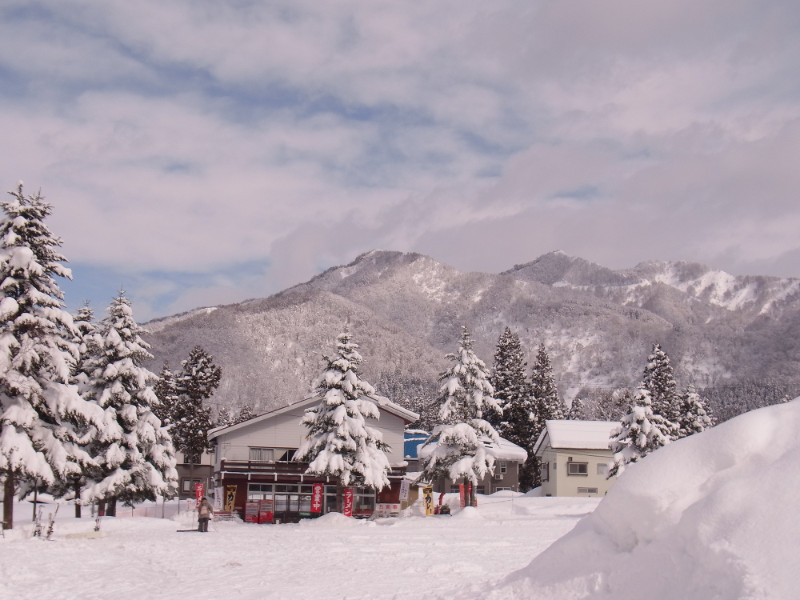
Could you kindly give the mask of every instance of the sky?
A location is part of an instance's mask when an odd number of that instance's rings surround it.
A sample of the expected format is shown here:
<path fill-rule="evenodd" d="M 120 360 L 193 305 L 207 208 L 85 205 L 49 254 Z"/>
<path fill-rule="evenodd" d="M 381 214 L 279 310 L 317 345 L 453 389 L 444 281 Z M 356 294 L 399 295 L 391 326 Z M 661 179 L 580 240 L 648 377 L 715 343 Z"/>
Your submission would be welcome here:
<path fill-rule="evenodd" d="M 694 260 L 734 273 L 800 277 L 800 167 L 800 3 L 789 0 L 675 0 L 650 4 L 634 0 L 549 0 L 307 1 L 4 0 L 0 7 L 0 185 L 10 192 L 23 180 L 26 193 L 41 191 L 54 210 L 47 224 L 62 240 L 74 281 L 61 283 L 71 311 L 88 300 L 98 314 L 124 288 L 139 322 L 200 307 L 268 296 L 373 249 L 421 252 L 464 271 L 500 272 L 556 249 L 613 268 L 627 268 L 646 260 Z"/>

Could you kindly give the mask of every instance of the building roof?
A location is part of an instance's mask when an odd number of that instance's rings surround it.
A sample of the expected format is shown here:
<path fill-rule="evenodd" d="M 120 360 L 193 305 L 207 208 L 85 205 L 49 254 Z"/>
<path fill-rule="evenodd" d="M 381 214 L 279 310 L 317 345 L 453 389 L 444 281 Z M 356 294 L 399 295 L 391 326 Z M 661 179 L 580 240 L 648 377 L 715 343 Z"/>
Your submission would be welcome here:
<path fill-rule="evenodd" d="M 499 444 L 495 444 L 490 438 L 483 436 L 483 442 L 488 454 L 492 456 L 497 460 L 515 460 L 521 462 L 527 461 L 527 453 L 525 449 L 502 437 L 499 438 Z M 416 458 L 420 456 L 418 454 L 419 448 L 428 438 L 427 437 L 414 442 L 416 445 L 414 457 L 406 454 L 406 458 Z M 426 457 L 437 445 L 437 443 L 433 443 L 425 447 L 423 453 Z M 406 448 L 409 446 L 407 441 Z"/>
<path fill-rule="evenodd" d="M 604 421 L 557 420 L 547 420 L 545 429 L 541 433 L 534 447 L 534 453 L 538 453 L 540 449 L 548 445 L 555 449 L 608 449 L 612 430 L 620 424 L 618 422 Z"/>
<path fill-rule="evenodd" d="M 224 426 L 211 429 L 208 433 L 208 439 L 211 440 L 222 434 L 226 434 L 262 421 L 270 419 L 290 411 L 294 411 L 307 408 L 319 402 L 320 398 L 315 395 L 309 395 L 299 402 L 264 413 L 246 421 L 232 425 Z M 409 423 L 418 419 L 419 415 L 397 404 L 382 396 L 376 395 L 369 395 L 368 398 L 377 404 L 379 408 L 397 416 Z"/>

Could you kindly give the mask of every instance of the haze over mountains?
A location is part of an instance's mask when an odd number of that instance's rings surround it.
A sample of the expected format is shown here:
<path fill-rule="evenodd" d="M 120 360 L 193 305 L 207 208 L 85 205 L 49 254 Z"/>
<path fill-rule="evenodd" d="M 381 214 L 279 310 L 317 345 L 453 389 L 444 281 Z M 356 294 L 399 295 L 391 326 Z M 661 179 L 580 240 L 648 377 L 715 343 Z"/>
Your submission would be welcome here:
<path fill-rule="evenodd" d="M 309 392 L 312 380 L 321 373 L 323 353 L 333 353 L 335 338 L 347 322 L 364 358 L 361 374 L 382 393 L 403 404 L 413 396 L 435 396 L 437 375 L 448 366 L 445 354 L 456 350 L 462 324 L 472 331 L 478 355 L 491 367 L 497 340 L 506 324 L 519 335 L 531 365 L 540 342 L 547 346 L 561 394 L 567 401 L 611 389 L 637 386 L 653 343 L 660 343 L 670 356 L 679 385 L 718 389 L 746 382 L 757 386 L 777 384 L 783 389 L 800 390 L 800 279 L 733 275 L 699 264 L 686 262 L 647 262 L 626 270 L 614 270 L 556 251 L 498 274 L 462 272 L 420 254 L 372 250 L 344 266 L 332 268 L 314 278 L 268 298 L 199 310 L 147 323 L 155 361 L 149 367 L 157 373 L 166 359 L 175 368 L 198 343 L 213 354 L 223 371 L 222 382 L 211 404 L 238 407 L 249 401 L 259 412 L 296 402 Z"/>

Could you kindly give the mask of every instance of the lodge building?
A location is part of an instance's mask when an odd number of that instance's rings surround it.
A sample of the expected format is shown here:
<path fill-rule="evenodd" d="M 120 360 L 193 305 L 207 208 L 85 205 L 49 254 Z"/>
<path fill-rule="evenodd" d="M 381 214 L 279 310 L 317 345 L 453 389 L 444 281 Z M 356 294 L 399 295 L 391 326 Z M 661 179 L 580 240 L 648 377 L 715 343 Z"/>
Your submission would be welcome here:
<path fill-rule="evenodd" d="M 341 498 L 337 478 L 307 474 L 308 463 L 294 461 L 294 454 L 309 431 L 302 423 L 305 410 L 319 403 L 319 397 L 311 396 L 298 403 L 266 413 L 244 422 L 210 430 L 207 436 L 214 447 L 213 482 L 216 511 L 235 513 L 249 522 L 293 522 L 340 509 L 346 502 L 355 517 L 369 517 L 376 511 L 399 506 L 401 481 L 406 476 L 406 463 L 403 455 L 405 426 L 417 419 L 418 415 L 378 395 L 367 396 L 377 405 L 380 415 L 379 420 L 367 419 L 368 425 L 382 433 L 382 440 L 390 446 L 387 456 L 391 469 L 389 476 L 390 486 L 377 493 L 368 489 L 354 489 L 352 498 Z"/>

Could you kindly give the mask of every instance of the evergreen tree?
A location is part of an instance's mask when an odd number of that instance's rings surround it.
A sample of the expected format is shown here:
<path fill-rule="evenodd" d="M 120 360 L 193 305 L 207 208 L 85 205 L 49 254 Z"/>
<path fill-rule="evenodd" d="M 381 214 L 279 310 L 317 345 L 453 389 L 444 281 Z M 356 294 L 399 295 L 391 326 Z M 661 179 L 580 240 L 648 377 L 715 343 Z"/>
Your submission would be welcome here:
<path fill-rule="evenodd" d="M 648 361 L 644 371 L 643 380 L 643 386 L 649 391 L 651 399 L 653 412 L 663 417 L 662 433 L 671 439 L 676 439 L 677 435 L 680 410 L 680 399 L 677 393 L 677 386 L 668 355 L 662 349 L 659 344 L 654 344 L 652 353 L 648 357 Z"/>
<path fill-rule="evenodd" d="M 232 425 L 236 423 L 236 419 L 232 412 L 227 407 L 223 406 L 219 408 L 215 424 L 216 427 L 223 427 Z"/>
<path fill-rule="evenodd" d="M 314 392 L 320 401 L 317 406 L 307 409 L 302 421 L 309 432 L 295 455 L 295 460 L 309 462 L 307 473 L 337 477 L 341 486 L 360 486 L 379 490 L 389 485 L 388 474 L 391 468 L 386 453 L 389 448 L 382 440 L 382 434 L 376 429 L 367 425 L 366 419 L 380 419 L 379 409 L 371 397 L 375 392 L 373 387 L 359 376 L 358 371 L 362 358 L 347 328 L 337 338 L 337 354 L 332 357 L 325 356 L 326 368 L 314 385 Z"/>
<path fill-rule="evenodd" d="M 177 487 L 174 450 L 170 435 L 153 412 L 153 407 L 159 402 L 152 387 L 157 377 L 142 365 L 153 356 L 148 352 L 149 345 L 140 338 L 143 331 L 134 320 L 129 300 L 121 292 L 110 304 L 107 317 L 101 321 L 88 360 L 92 379 L 85 394 L 105 411 L 108 427 L 93 443 L 92 452 L 98 463 L 97 467 L 89 470 L 83 500 L 103 500 L 108 502 L 108 514 L 113 515 L 117 499 L 130 503 L 143 500 L 154 500 L 158 495 L 172 496 Z"/>
<path fill-rule="evenodd" d="M 63 294 L 54 277 L 71 277 L 70 271 L 60 263 L 66 260 L 57 250 L 62 243 L 43 222 L 52 210 L 39 194 L 25 197 L 21 182 L 10 200 L 0 203 L 5 215 L 0 224 L 0 474 L 4 476 L 3 528 L 13 528 L 14 492 L 24 493 L 38 484 L 66 487 L 93 460 L 82 448 L 84 432 L 102 424 L 102 413 L 80 396 L 75 386 L 69 385 L 77 354 L 73 339 L 77 335 L 70 315 L 63 307 Z"/>
<path fill-rule="evenodd" d="M 202 455 L 209 447 L 207 433 L 213 426 L 210 409 L 203 406 L 204 400 L 210 397 L 219 384 L 222 370 L 214 363 L 213 358 L 201 346 L 196 346 L 190 353 L 188 359 L 183 361 L 181 373 L 175 380 L 176 401 L 172 405 L 170 418 L 172 425 L 170 431 L 175 449 L 184 455 L 184 462 L 189 463 L 189 479 L 193 480 L 194 465 L 199 463 Z"/>
<path fill-rule="evenodd" d="M 591 420 L 587 414 L 587 408 L 582 399 L 578 397 L 575 397 L 572 402 L 566 417 L 569 420 Z"/>
<path fill-rule="evenodd" d="M 537 413 L 540 424 L 539 431 L 543 429 L 545 420 L 561 420 L 565 418 L 565 408 L 559 397 L 550 360 L 544 344 L 540 344 L 538 351 L 536 361 L 533 366 L 531 376 L 531 392 L 537 404 Z"/>
<path fill-rule="evenodd" d="M 621 474 L 628 463 L 635 462 L 668 443 L 671 439 L 663 433 L 664 427 L 664 418 L 653 412 L 651 402 L 649 390 L 642 386 L 638 389 L 629 413 L 623 417 L 619 426 L 612 432 L 610 447 L 614 455 L 613 463 L 609 468 L 608 478 Z"/>
<path fill-rule="evenodd" d="M 502 417 L 486 418 L 498 431 L 501 436 L 526 450 L 529 456 L 520 470 L 520 489 L 525 492 L 534 487 L 537 479 L 537 469 L 536 458 L 533 450 L 538 436 L 536 408 L 526 376 L 527 367 L 518 336 L 507 327 L 498 340 L 491 382 L 494 389 L 494 396 L 503 411 Z M 491 417 L 497 413 L 490 413 Z"/>
<path fill-rule="evenodd" d="M 454 364 L 440 376 L 441 406 L 439 416 L 443 424 L 435 427 L 431 437 L 419 448 L 423 477 L 430 480 L 446 475 L 453 481 L 463 480 L 466 489 L 472 489 L 466 505 L 476 506 L 476 488 L 479 481 L 494 470 L 494 458 L 486 452 L 484 438 L 499 444 L 499 437 L 496 431 L 484 417 L 493 412 L 500 414 L 501 410 L 493 396 L 494 390 L 491 384 L 488 370 L 484 362 L 476 356 L 472 348 L 472 341 L 469 331 L 464 326 L 458 352 L 445 356 Z"/>
<path fill-rule="evenodd" d="M 94 321 L 94 313 L 87 301 L 78 311 L 73 320 L 75 331 L 73 339 L 76 350 L 74 361 L 71 371 L 72 376 L 71 380 L 80 390 L 85 388 L 89 381 L 89 375 L 87 371 L 86 359 L 89 354 L 89 347 L 96 332 L 96 325 Z M 84 482 L 83 473 L 72 476 L 71 484 L 73 497 L 77 500 L 74 504 L 76 518 L 81 518 L 82 508 L 80 501 L 81 490 Z M 67 494 L 67 489 L 62 486 L 51 487 L 51 493 L 57 496 L 61 496 Z M 82 441 L 88 444 L 88 437 Z"/>
<path fill-rule="evenodd" d="M 94 312 L 87 302 L 78 310 L 73 320 L 75 332 L 73 339 L 75 346 L 74 362 L 71 371 L 73 383 L 79 386 L 85 384 L 88 380 L 88 375 L 85 368 L 85 360 L 88 354 L 88 344 L 96 332 L 96 325 L 94 322 Z"/>
<path fill-rule="evenodd" d="M 697 433 L 701 432 L 713 426 L 713 421 L 704 401 L 696 391 L 694 386 L 689 386 L 680 397 L 680 414 L 678 420 L 678 437 L 681 438 Z"/>
<path fill-rule="evenodd" d="M 178 395 L 176 379 L 166 360 L 163 365 L 158 378 L 153 388 L 154 393 L 158 401 L 153 407 L 153 412 L 159 419 L 163 427 L 168 427 L 172 425 L 173 421 L 172 415 L 174 408 L 178 401 Z"/>
<path fill-rule="evenodd" d="M 236 418 L 236 423 L 240 423 L 251 419 L 256 416 L 252 404 L 248 402 L 243 404 Z"/>

